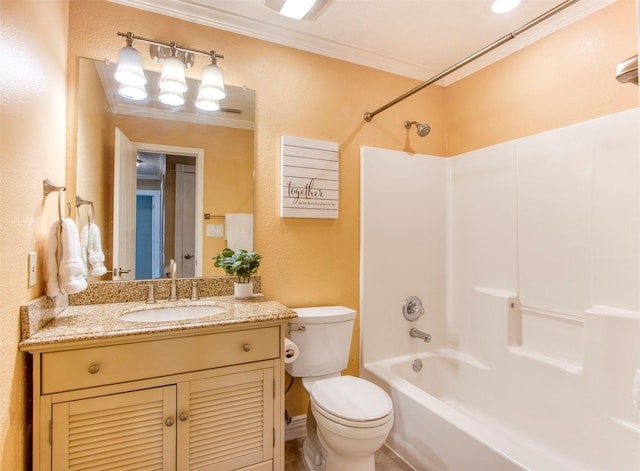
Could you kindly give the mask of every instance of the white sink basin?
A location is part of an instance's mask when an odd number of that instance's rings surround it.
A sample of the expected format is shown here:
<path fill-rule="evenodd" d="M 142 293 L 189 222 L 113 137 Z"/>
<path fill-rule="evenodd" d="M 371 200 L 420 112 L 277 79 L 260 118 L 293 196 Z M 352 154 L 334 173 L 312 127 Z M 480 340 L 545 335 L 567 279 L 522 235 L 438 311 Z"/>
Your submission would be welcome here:
<path fill-rule="evenodd" d="M 217 315 L 226 311 L 226 309 L 218 306 L 200 305 L 193 305 L 191 306 L 181 306 L 161 307 L 130 312 L 120 316 L 121 320 L 136 322 L 158 322 L 175 321 L 193 319 Z"/>

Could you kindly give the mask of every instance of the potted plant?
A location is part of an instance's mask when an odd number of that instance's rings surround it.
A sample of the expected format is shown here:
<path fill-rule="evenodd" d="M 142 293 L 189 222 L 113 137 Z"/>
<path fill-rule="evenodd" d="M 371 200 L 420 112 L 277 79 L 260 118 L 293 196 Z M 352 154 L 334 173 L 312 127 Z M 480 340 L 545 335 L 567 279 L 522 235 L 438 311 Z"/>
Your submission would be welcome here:
<path fill-rule="evenodd" d="M 238 281 L 234 283 L 234 292 L 237 299 L 246 299 L 252 296 L 253 290 L 253 283 L 250 277 L 255 274 L 258 270 L 262 256 L 254 251 L 248 251 L 243 249 L 233 250 L 229 248 L 225 248 L 222 252 L 213 257 L 215 267 L 220 267 L 229 275 L 235 275 Z"/>

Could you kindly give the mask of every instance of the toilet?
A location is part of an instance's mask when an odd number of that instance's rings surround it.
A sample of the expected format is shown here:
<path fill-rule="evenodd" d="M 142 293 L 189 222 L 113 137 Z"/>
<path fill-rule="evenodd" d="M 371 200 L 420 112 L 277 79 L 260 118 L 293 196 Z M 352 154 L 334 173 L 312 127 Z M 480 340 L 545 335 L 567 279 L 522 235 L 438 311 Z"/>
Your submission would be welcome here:
<path fill-rule="evenodd" d="M 304 387 L 310 395 L 309 408 L 307 414 L 307 437 L 302 445 L 305 468 L 310 471 L 375 471 L 374 454 L 384 443 L 393 424 L 393 407 L 391 399 L 382 388 L 361 378 L 339 374 L 347 367 L 353 327 L 356 311 L 340 306 L 328 306 L 295 309 L 298 318 L 291 320 L 289 326 L 289 338 L 298 347 L 299 355 L 295 361 L 286 364 L 286 370 L 293 377 L 300 377 Z"/>

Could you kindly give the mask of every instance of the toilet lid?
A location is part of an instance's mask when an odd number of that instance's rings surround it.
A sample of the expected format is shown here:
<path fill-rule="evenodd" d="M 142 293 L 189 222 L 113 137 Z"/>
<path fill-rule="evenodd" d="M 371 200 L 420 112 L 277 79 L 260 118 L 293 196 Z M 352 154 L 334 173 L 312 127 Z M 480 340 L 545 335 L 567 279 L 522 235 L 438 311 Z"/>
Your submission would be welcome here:
<path fill-rule="evenodd" d="M 351 376 L 342 376 L 318 381 L 311 387 L 311 396 L 316 405 L 334 416 L 352 421 L 362 422 L 375 420 L 389 415 L 392 411 L 392 401 L 385 391 L 377 385 L 363 379 Z"/>

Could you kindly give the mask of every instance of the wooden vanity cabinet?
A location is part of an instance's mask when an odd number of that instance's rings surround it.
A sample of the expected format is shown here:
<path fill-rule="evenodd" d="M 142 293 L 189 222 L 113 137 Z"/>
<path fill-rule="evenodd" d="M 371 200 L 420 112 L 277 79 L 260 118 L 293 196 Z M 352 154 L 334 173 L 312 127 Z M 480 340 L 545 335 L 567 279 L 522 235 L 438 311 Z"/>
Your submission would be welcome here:
<path fill-rule="evenodd" d="M 68 344 L 34 353 L 34 470 L 131 469 L 158 470 L 280 470 L 284 468 L 282 419 L 284 413 L 282 351 L 283 328 L 280 324 L 266 327 L 159 339 L 149 336 L 146 340 L 115 344 Z"/>

